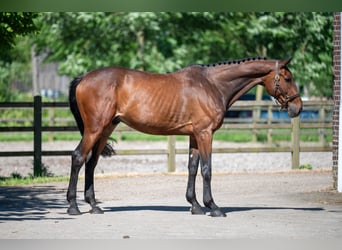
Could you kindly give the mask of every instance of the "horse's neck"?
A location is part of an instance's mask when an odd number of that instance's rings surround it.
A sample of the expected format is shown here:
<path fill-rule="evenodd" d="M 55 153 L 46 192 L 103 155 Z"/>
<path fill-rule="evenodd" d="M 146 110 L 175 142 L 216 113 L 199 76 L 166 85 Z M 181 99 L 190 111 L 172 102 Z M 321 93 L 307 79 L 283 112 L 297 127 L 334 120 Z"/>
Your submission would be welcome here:
<path fill-rule="evenodd" d="M 226 106 L 228 108 L 239 98 L 246 93 L 255 86 L 263 83 L 261 78 L 269 73 L 272 69 L 269 63 L 262 61 L 256 61 L 254 62 L 249 62 L 237 64 L 227 65 L 223 65 L 207 68 L 208 73 L 211 83 L 217 87 L 224 97 Z"/>

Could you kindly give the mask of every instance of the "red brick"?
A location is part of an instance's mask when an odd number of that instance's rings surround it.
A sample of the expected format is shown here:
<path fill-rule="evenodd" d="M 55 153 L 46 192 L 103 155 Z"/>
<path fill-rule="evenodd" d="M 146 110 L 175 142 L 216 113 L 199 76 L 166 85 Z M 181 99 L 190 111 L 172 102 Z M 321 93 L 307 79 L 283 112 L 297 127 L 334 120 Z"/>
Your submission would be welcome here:
<path fill-rule="evenodd" d="M 341 88 L 341 80 L 340 78 L 341 68 L 341 17 L 340 12 L 334 12 L 334 21 L 333 23 L 334 27 L 333 46 L 334 44 L 333 61 L 334 85 L 333 87 L 334 91 L 334 96 L 333 125 L 333 185 L 335 189 L 337 186 L 337 177 L 338 171 L 337 167 L 338 161 L 338 150 L 339 132 L 338 134 L 339 128 L 339 110 L 340 106 Z"/>

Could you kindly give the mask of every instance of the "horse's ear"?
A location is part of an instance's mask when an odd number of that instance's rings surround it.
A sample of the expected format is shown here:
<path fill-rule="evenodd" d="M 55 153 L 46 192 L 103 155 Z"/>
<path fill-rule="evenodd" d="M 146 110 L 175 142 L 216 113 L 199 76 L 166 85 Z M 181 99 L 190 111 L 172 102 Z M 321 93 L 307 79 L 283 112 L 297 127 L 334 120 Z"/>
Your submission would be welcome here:
<path fill-rule="evenodd" d="M 286 66 L 291 62 L 292 58 L 291 56 L 290 58 L 281 60 L 280 64 L 282 66 L 280 67 L 285 67 Z"/>

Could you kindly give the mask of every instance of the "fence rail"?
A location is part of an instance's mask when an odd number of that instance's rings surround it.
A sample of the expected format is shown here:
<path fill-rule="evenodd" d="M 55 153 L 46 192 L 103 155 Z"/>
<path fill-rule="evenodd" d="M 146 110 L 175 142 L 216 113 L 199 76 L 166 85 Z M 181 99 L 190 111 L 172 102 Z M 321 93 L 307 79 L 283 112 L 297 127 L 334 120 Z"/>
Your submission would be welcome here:
<path fill-rule="evenodd" d="M 299 168 L 299 156 L 300 152 L 317 152 L 332 151 L 331 145 L 325 140 L 326 134 L 331 134 L 332 120 L 330 115 L 333 105 L 333 101 L 308 101 L 304 102 L 304 110 L 310 110 L 317 111 L 319 115 L 318 119 L 308 120 L 296 118 L 285 120 L 273 119 L 272 114 L 277 108 L 271 101 L 238 101 L 232 106 L 230 110 L 235 111 L 247 110 L 251 111 L 253 115 L 249 118 L 226 118 L 221 130 L 246 130 L 253 131 L 255 138 L 259 130 L 267 130 L 267 143 L 261 147 L 217 148 L 213 148 L 213 153 L 237 153 L 280 152 L 287 152 L 291 153 L 292 159 L 292 168 Z M 40 96 L 35 96 L 33 102 L 0 103 L 0 110 L 11 108 L 26 108 L 33 109 L 33 117 L 32 126 L 0 126 L 0 133 L 9 132 L 33 132 L 34 138 L 33 147 L 33 151 L 0 151 L 0 157 L 33 156 L 34 166 L 34 176 L 40 176 L 42 173 L 42 156 L 60 156 L 69 155 L 73 152 L 69 150 L 49 151 L 42 150 L 42 132 L 69 132 L 78 131 L 77 126 L 42 126 L 42 108 L 68 108 L 68 103 L 64 102 L 45 102 L 43 103 Z M 135 150 L 137 149 L 116 150 L 118 155 L 166 154 L 168 157 L 168 171 L 171 172 L 175 171 L 175 158 L 176 154 L 185 154 L 189 151 L 185 149 L 176 149 L 175 136 L 169 136 L 167 149 Z M 300 134 L 306 132 L 302 129 L 317 129 L 319 134 L 319 143 L 312 146 L 304 146 L 300 145 Z M 279 129 L 286 130 L 285 133 L 289 133 L 288 130 L 291 130 L 291 144 L 286 146 L 279 146 L 275 147 L 272 143 L 272 134 Z M 120 133 L 134 130 L 122 124 L 116 131 Z M 267 110 L 267 119 L 263 119 L 254 114 L 260 114 L 261 110 Z"/>

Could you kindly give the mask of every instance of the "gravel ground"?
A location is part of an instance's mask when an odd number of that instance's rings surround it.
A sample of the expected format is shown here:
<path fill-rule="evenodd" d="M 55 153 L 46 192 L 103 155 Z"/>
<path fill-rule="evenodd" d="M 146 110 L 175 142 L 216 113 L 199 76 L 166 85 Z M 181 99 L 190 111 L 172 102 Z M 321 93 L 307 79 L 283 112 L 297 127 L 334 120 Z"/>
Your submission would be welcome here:
<path fill-rule="evenodd" d="M 232 172 L 269 171 L 286 171 L 291 169 L 291 153 L 232 153 L 228 154 L 213 154 L 213 173 Z M 117 155 L 110 158 L 101 158 L 96 169 L 96 174 L 116 174 L 139 173 L 162 173 L 167 172 L 167 159 L 166 155 L 131 155 L 129 156 Z M 0 176 L 9 176 L 14 173 L 26 176 L 33 173 L 32 157 L 2 157 L 0 163 Z M 314 170 L 318 170 L 322 169 L 329 170 L 332 168 L 332 152 L 316 152 L 308 153 L 304 152 L 300 154 L 300 164 L 310 164 Z M 59 156 L 53 157 L 47 156 L 42 160 L 49 172 L 55 175 L 60 175 L 67 176 L 70 172 L 70 156 Z M 116 149 L 167 149 L 167 142 L 132 142 L 120 141 L 115 146 Z M 57 142 L 49 142 L 43 143 L 42 150 L 73 150 L 77 145 L 78 141 L 59 141 Z M 31 142 L 0 142 L 0 148 L 4 151 L 31 151 L 33 146 Z M 187 171 L 187 166 L 188 156 L 185 154 L 180 154 L 176 156 L 176 172 L 182 173 Z M 214 141 L 213 147 L 246 147 L 262 145 L 263 144 L 237 143 L 227 143 Z M 176 144 L 176 148 L 188 148 L 188 142 L 178 142 Z"/>
<path fill-rule="evenodd" d="M 230 173 L 214 174 L 212 184 L 215 201 L 228 216 L 224 218 L 212 218 L 208 216 L 192 216 L 189 211 L 190 206 L 185 200 L 186 174 L 139 174 L 128 176 L 115 176 L 97 177 L 95 181 L 96 196 L 105 213 L 100 216 L 88 213 L 90 206 L 83 201 L 83 191 L 84 179 L 80 180 L 78 187 L 78 200 L 82 216 L 70 216 L 65 213 L 68 206 L 65 198 L 67 182 L 63 182 L 12 187 L 0 187 L 0 239 L 168 239 L 277 239 L 277 244 L 279 239 L 341 239 L 342 231 L 342 194 L 331 190 L 331 171 L 296 171 L 277 173 Z M 197 178 L 197 192 L 200 204 L 202 202 L 202 178 Z M 280 249 L 278 245 L 271 249 Z"/>
<path fill-rule="evenodd" d="M 313 171 L 291 170 L 291 162 L 290 153 L 236 153 L 234 154 L 213 154 L 214 171 L 212 185 L 215 200 L 227 214 L 227 218 L 211 218 L 207 216 L 192 216 L 189 211 L 190 207 L 185 198 L 185 191 L 187 179 L 186 169 L 187 155 L 177 155 L 177 173 L 166 174 L 166 156 L 161 155 L 133 156 L 115 156 L 108 159 L 102 157 L 97 168 L 95 184 L 96 197 L 104 211 L 104 215 L 94 215 L 89 213 L 89 205 L 83 201 L 84 179 L 79 179 L 77 196 L 82 216 L 70 216 L 66 214 L 67 204 L 65 196 L 68 183 L 64 182 L 8 187 L 0 187 L 0 239 L 191 239 L 339 239 L 342 234 L 342 195 L 332 189 L 332 153 L 301 153 L 301 164 L 312 164 Z M 28 157 L 3 157 L 0 162 L 0 175 L 5 176 L 15 172 L 24 175 L 32 173 L 32 159 Z M 70 156 L 68 157 L 44 157 L 43 162 L 54 175 L 69 175 L 70 167 Z M 116 145 L 116 149 L 145 148 L 166 148 L 166 142 L 121 142 Z M 77 142 L 44 143 L 43 150 L 71 150 L 76 146 Z M 32 150 L 32 143 L 0 143 L 1 150 Z M 235 147 L 252 146 L 249 144 L 240 144 L 215 142 L 213 147 Z M 198 177 L 196 185 L 199 200 L 202 204 L 202 178 Z M 187 148 L 187 142 L 177 142 L 177 148 Z"/>

